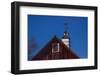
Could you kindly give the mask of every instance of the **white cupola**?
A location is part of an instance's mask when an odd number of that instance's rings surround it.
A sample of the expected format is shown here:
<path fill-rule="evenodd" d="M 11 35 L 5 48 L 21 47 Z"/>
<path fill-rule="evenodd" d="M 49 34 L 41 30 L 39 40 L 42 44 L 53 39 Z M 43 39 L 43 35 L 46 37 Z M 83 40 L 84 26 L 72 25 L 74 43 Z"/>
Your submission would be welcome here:
<path fill-rule="evenodd" d="M 62 42 L 68 47 L 70 47 L 70 41 L 69 32 L 68 34 L 67 30 L 64 31 L 64 36 L 62 38 Z"/>

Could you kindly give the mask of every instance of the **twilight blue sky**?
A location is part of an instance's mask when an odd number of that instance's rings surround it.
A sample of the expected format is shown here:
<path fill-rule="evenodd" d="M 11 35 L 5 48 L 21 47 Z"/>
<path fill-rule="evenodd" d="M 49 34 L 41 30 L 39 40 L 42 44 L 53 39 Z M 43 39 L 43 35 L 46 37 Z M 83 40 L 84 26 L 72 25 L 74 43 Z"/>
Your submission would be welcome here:
<path fill-rule="evenodd" d="M 48 43 L 48 41 L 52 39 L 55 34 L 58 38 L 60 38 L 61 39 L 63 35 L 64 29 L 65 31 L 64 27 L 65 27 L 64 23 L 67 23 L 68 31 L 70 33 L 71 47 L 72 51 L 76 54 L 81 58 L 86 58 L 87 56 L 88 48 L 87 43 L 88 45 L 87 40 L 88 38 L 87 37 L 88 29 L 87 31 L 88 27 L 87 29 L 88 24 L 87 26 L 88 22 L 88 18 L 86 17 L 69 16 L 55 16 L 39 15 L 28 15 L 28 41 L 29 47 L 27 48 L 31 47 L 32 44 L 34 46 L 35 44 L 35 47 L 32 47 L 31 50 L 28 50 L 28 58 L 29 60 L 37 54 L 40 50 L 42 48 Z"/>

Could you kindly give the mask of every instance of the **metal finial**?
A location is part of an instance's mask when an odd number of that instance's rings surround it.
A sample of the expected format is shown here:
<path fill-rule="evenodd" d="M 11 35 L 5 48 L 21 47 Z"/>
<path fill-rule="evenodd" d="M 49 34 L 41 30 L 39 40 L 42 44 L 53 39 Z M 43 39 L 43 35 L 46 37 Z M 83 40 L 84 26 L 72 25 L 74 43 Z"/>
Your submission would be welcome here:
<path fill-rule="evenodd" d="M 64 28 L 67 33 L 68 28 L 67 24 L 68 26 L 68 23 L 64 23 Z"/>

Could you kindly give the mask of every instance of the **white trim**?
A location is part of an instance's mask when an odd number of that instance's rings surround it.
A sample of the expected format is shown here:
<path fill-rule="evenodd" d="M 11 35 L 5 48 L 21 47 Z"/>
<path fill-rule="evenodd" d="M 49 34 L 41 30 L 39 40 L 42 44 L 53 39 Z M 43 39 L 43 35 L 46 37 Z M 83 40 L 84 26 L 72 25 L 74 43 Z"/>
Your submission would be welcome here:
<path fill-rule="evenodd" d="M 52 53 L 55 53 L 60 51 L 59 43 L 52 43 Z M 57 44 L 57 51 L 54 51 L 53 46 L 55 44 Z"/>

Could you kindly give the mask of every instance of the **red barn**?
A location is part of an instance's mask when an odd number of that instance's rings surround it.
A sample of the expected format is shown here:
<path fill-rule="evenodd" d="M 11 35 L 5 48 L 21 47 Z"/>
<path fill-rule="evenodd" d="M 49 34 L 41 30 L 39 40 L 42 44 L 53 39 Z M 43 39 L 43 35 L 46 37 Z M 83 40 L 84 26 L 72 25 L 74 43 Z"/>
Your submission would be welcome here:
<path fill-rule="evenodd" d="M 67 44 L 65 44 L 63 41 L 55 36 L 44 46 L 44 48 L 42 48 L 38 54 L 32 58 L 32 60 L 76 59 L 79 58 L 70 48 L 69 46 L 67 46 Z M 67 39 L 68 37 L 67 37 L 68 34 L 66 32 L 64 32 L 64 37 L 63 37 L 63 40 L 64 38 Z M 69 41 L 67 40 L 67 41 Z M 68 45 L 69 45 L 69 44 Z"/>

